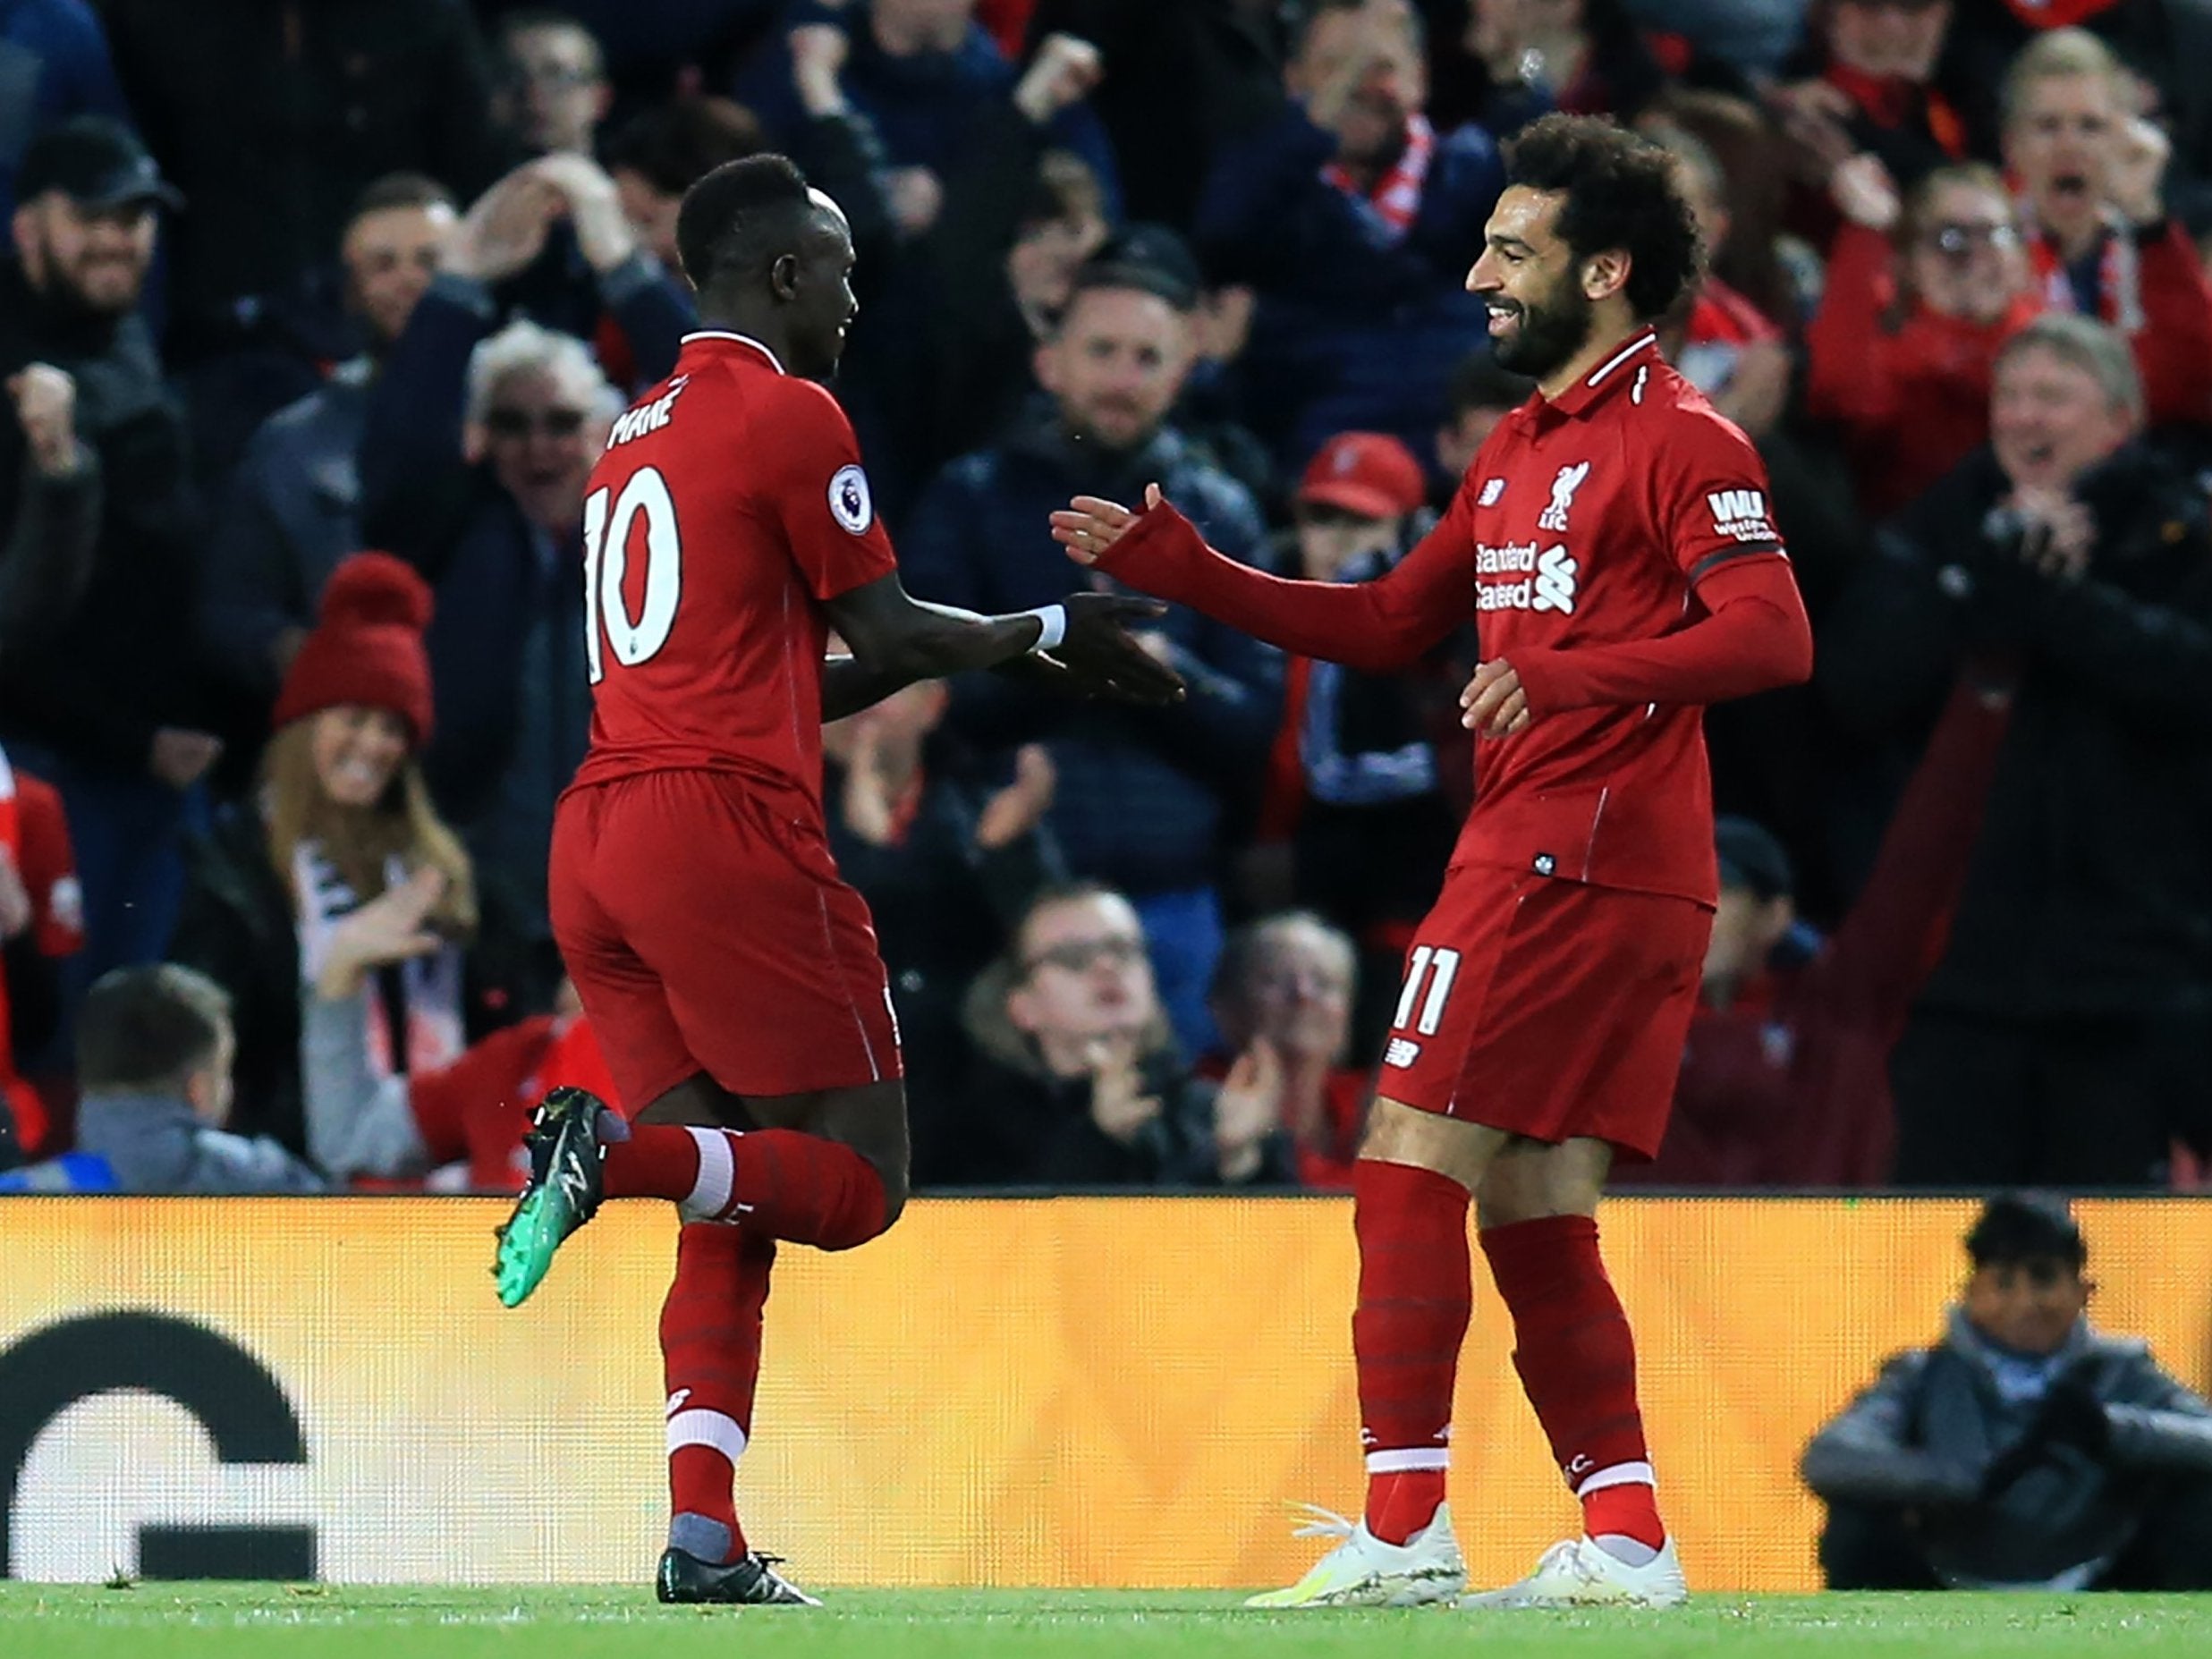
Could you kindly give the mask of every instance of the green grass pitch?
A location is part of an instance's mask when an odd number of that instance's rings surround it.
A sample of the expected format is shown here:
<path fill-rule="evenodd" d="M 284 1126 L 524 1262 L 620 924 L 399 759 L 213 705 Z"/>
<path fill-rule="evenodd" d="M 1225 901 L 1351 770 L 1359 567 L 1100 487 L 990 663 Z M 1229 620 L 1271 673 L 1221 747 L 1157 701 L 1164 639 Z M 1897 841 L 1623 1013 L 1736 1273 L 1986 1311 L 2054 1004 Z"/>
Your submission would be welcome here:
<path fill-rule="evenodd" d="M 996 1656 L 1267 1656 L 1383 1655 L 1385 1659 L 1534 1659 L 1556 1654 L 1624 1659 L 1709 1654 L 1826 1658 L 1829 1655 L 2212 1655 L 2212 1597 L 2026 1595 L 1766 1596 L 1706 1596 L 1670 1614 L 1463 1614 L 1439 1609 L 1292 1614 L 1245 1612 L 1226 1595 L 1150 1592 L 843 1592 L 824 1610 L 663 1609 L 640 1588 L 361 1587 L 140 1584 L 130 1587 L 53 1587 L 0 1582 L 0 1655 L 15 1659 L 258 1659 L 258 1655 L 333 1655 L 335 1659 L 568 1659 L 569 1655 L 645 1659 L 992 1659 Z"/>

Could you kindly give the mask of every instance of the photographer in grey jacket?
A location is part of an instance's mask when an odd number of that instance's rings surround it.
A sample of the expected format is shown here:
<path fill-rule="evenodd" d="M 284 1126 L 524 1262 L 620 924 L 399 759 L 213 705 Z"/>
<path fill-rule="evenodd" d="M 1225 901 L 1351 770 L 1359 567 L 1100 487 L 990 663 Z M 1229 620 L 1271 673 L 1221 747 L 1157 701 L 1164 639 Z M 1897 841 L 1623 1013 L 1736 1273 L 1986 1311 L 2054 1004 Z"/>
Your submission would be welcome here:
<path fill-rule="evenodd" d="M 92 985 L 78 1018 L 77 1042 L 81 1097 L 78 1113 L 78 1147 L 107 1161 L 121 1191 L 143 1194 L 257 1194 L 323 1191 L 325 1183 L 315 1171 L 271 1139 L 227 1133 L 235 1045 L 226 994 L 212 980 L 189 967 L 161 964 L 114 970 Z"/>
<path fill-rule="evenodd" d="M 2212 1406 L 2158 1368 L 2143 1342 L 2100 1334 L 2087 1321 L 2086 1244 L 2062 1200 L 2018 1193 L 1992 1198 L 1964 1240 L 1973 1268 L 1941 1343 L 1891 1359 L 1876 1381 L 1811 1440 L 1801 1465 L 1805 1481 L 1829 1506 L 1819 1555 L 1830 1589 L 1997 1588 L 2193 1590 L 2212 1587 Z"/>

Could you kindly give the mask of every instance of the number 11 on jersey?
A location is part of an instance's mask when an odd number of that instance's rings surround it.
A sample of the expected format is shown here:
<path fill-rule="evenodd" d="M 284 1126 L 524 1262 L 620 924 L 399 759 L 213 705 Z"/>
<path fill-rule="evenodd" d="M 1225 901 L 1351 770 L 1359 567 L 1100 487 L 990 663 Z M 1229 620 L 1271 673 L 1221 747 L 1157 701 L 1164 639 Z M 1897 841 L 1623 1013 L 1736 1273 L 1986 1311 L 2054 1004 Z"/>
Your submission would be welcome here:
<path fill-rule="evenodd" d="M 609 487 L 594 491 L 585 503 L 584 521 L 586 648 L 589 681 L 596 684 L 603 678 L 602 629 L 618 664 L 632 667 L 648 660 L 665 647 L 674 625 L 682 583 L 680 536 L 674 499 L 659 470 L 648 466 L 631 474 L 617 497 Z M 629 538 L 633 521 L 641 512 L 646 520 L 643 609 L 633 620 L 623 592 L 628 572 Z"/>
<path fill-rule="evenodd" d="M 1418 1025 L 1413 1028 L 1420 1036 L 1437 1036 L 1443 1014 L 1461 960 L 1460 951 L 1418 944 L 1411 953 L 1407 974 L 1394 1015 L 1393 1029 L 1403 1030 L 1414 1018 L 1417 1004 L 1420 1010 Z M 1425 979 L 1427 983 L 1427 997 L 1421 996 Z"/>

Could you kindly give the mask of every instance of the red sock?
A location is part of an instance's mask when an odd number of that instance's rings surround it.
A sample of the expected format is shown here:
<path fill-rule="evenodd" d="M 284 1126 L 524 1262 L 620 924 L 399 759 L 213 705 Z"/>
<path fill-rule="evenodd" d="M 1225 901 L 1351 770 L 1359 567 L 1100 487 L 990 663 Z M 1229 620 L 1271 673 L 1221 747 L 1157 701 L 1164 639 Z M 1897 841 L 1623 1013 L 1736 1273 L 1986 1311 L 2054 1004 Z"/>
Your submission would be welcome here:
<path fill-rule="evenodd" d="M 738 1132 L 678 1126 L 632 1126 L 629 1138 L 605 1146 L 605 1190 L 607 1198 L 659 1198 L 677 1203 L 685 1221 L 737 1221 L 755 1237 L 784 1240 L 834 1251 L 855 1247 L 881 1233 L 888 1223 L 887 1200 L 882 1179 L 869 1163 L 850 1146 L 788 1129 Z"/>
<path fill-rule="evenodd" d="M 1665 1543 L 1638 1402 L 1633 1335 L 1602 1264 L 1596 1221 L 1585 1216 L 1555 1216 L 1482 1231 L 1481 1240 L 1498 1290 L 1515 1322 L 1514 1364 L 1568 1484 L 1583 1503 L 1585 1532 L 1592 1537 L 1620 1535 L 1657 1549 Z"/>
<path fill-rule="evenodd" d="M 1453 1382 L 1470 1310 L 1471 1274 L 1466 1225 L 1469 1194 L 1457 1181 L 1426 1169 L 1361 1158 L 1354 1166 L 1355 1229 L 1360 1255 L 1360 1278 L 1353 1339 L 1369 1482 L 1366 1519 L 1369 1529 L 1383 1541 L 1401 1545 L 1428 1524 L 1445 1496 Z"/>
<path fill-rule="evenodd" d="M 749 1436 L 759 1362 L 762 1316 L 775 1251 L 774 1240 L 750 1237 L 728 1224 L 696 1223 L 681 1229 L 675 1274 L 662 1313 L 660 1333 L 668 1396 L 667 1428 L 672 1518 L 670 1545 L 712 1562 L 726 1562 L 745 1553 L 747 1545 L 733 1506 L 733 1470 Z"/>

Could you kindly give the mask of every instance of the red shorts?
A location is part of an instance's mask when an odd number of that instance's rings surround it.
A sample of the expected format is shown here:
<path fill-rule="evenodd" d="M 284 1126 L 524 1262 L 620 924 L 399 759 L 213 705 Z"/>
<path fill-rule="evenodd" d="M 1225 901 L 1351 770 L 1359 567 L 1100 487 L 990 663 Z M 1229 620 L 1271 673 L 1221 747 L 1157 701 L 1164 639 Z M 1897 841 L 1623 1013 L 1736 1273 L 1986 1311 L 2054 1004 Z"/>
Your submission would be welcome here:
<path fill-rule="evenodd" d="M 1593 1137 L 1646 1160 L 1656 1155 L 1665 1129 L 1690 1021 L 1697 1002 L 1712 913 L 1689 900 L 1602 888 L 1503 868 L 1465 865 L 1452 868 L 1436 904 L 1417 930 L 1377 1082 L 1377 1094 L 1411 1105 L 1547 1142 Z"/>
<path fill-rule="evenodd" d="M 556 808 L 549 868 L 550 910 L 555 937 L 625 1106 L 633 1113 L 697 1072 L 739 1096 L 777 1096 L 862 1085 L 901 1076 L 896 1024 L 869 911 L 861 896 L 839 877 L 823 834 L 764 800 L 736 776 L 689 769 L 644 774 L 567 791 Z"/>

